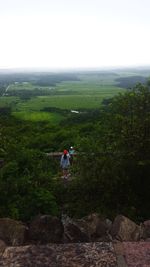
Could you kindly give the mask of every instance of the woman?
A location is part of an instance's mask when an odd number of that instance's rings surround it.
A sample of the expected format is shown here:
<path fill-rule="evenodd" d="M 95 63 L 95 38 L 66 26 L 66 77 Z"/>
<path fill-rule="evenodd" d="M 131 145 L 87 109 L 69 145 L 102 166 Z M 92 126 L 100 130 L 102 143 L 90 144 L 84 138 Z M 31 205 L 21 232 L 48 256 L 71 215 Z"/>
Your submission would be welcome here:
<path fill-rule="evenodd" d="M 62 169 L 63 175 L 63 177 L 61 177 L 67 179 L 68 177 L 68 169 L 70 165 L 70 158 L 69 154 L 67 150 L 65 150 L 64 149 L 63 154 L 61 157 L 60 165 Z"/>

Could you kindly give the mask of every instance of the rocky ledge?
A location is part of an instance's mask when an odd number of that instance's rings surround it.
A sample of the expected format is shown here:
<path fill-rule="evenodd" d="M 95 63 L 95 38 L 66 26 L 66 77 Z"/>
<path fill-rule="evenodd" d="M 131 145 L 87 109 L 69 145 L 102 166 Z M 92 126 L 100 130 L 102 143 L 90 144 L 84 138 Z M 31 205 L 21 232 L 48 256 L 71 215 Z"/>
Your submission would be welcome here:
<path fill-rule="evenodd" d="M 38 216 L 32 220 L 29 224 L 27 224 L 7 218 L 0 218 L 0 267 L 34 267 L 38 266 L 45 267 L 49 266 L 52 267 L 92 267 L 96 266 L 103 267 L 150 267 L 150 220 L 137 224 L 126 217 L 122 215 L 118 215 L 112 223 L 108 218 L 103 218 L 98 214 L 94 213 L 79 220 L 72 219 L 65 215 L 60 218 L 54 217 L 47 215 Z"/>
<path fill-rule="evenodd" d="M 116 258 L 114 254 L 114 249 L 112 244 L 97 243 L 82 243 L 82 244 L 79 243 L 75 244 L 53 244 L 37 246 L 34 245 L 21 247 L 8 247 L 5 251 L 2 257 L 0 262 L 0 266 L 7 267 L 9 266 L 14 267 L 28 267 L 32 266 L 41 267 L 60 267 L 58 266 L 64 267 L 68 267 L 87 266 L 85 267 L 94 266 L 108 266 L 113 267 L 117 266 L 116 263 Z"/>
<path fill-rule="evenodd" d="M 91 242 L 97 242 L 128 241 L 132 242 L 135 241 L 150 241 L 150 220 L 137 224 L 126 217 L 122 215 L 118 215 L 113 222 L 106 218 L 102 218 L 99 214 L 93 213 L 88 216 L 81 219 L 72 219 L 65 215 L 62 216 L 62 218 L 53 217 L 49 215 L 38 216 L 32 220 L 29 224 L 25 224 L 19 221 L 17 221 L 7 218 L 0 218 L 0 239 L 8 246 L 15 246 L 35 244 L 60 243 L 75 243 L 82 242 L 86 243 Z"/>
<path fill-rule="evenodd" d="M 113 243 L 99 242 L 95 242 L 91 243 L 83 243 L 61 244 L 34 245 L 14 247 L 6 247 L 1 254 L 0 259 L 0 266 L 3 267 L 150 267 L 150 242 L 117 242 Z"/>

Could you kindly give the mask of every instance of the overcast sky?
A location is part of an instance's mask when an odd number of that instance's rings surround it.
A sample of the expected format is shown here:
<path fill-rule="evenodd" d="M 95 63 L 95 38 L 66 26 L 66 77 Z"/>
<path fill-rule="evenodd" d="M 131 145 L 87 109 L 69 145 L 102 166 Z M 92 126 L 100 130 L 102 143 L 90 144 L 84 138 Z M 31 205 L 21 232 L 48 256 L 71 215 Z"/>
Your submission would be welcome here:
<path fill-rule="evenodd" d="M 0 0 L 0 68 L 30 68 L 34 67 L 45 68 L 91 68 L 104 67 L 121 66 L 150 65 L 150 0 Z"/>

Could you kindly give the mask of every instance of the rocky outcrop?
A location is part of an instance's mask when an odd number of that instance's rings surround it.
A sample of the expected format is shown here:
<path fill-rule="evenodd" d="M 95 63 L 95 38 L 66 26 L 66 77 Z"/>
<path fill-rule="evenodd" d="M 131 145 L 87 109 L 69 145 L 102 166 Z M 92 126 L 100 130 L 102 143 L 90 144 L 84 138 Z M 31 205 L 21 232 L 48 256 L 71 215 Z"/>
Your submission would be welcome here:
<path fill-rule="evenodd" d="M 109 219 L 105 219 L 103 218 L 98 214 L 97 213 L 93 213 L 86 217 L 84 217 L 84 221 L 87 223 L 88 233 L 91 241 L 111 241 L 111 238 L 109 234 L 109 231 L 111 227 L 112 223 Z"/>
<path fill-rule="evenodd" d="M 126 217 L 121 215 L 118 215 L 115 219 L 111 229 L 110 233 L 113 239 L 115 239 L 121 241 L 136 241 L 140 240 L 142 234 L 141 233 L 142 230 L 141 227 L 136 224 L 132 221 Z"/>
<path fill-rule="evenodd" d="M 67 216 L 63 216 L 62 220 L 64 227 L 64 241 L 67 242 L 83 242 L 102 241 L 111 241 L 111 236 L 110 238 L 109 232 L 111 225 L 112 224 L 110 220 L 101 218 L 99 214 L 95 213 L 81 219 L 75 220 L 72 219 Z"/>
<path fill-rule="evenodd" d="M 118 215 L 115 219 L 113 223 L 108 219 L 102 218 L 98 213 L 94 213 L 80 219 L 73 219 L 67 216 L 68 215 L 63 215 L 61 219 L 48 215 L 44 215 L 35 217 L 31 222 L 28 227 L 24 224 L 20 222 L 6 218 L 0 219 L 0 248 L 5 246 L 4 244 L 11 246 L 19 246 L 25 244 L 39 244 L 56 243 L 95 242 L 128 241 L 145 241 L 143 240 L 150 241 L 150 221 L 146 221 L 138 225 L 126 217 L 122 215 Z"/>
<path fill-rule="evenodd" d="M 56 217 L 53 217 L 49 215 L 42 215 L 44 216 L 39 216 L 34 219 L 30 224 L 29 229 L 29 241 L 35 243 L 41 244 L 50 243 L 60 243 L 62 242 L 63 232 L 64 232 L 63 225 L 60 219 Z"/>
<path fill-rule="evenodd" d="M 145 242 L 101 242 L 81 243 L 59 244 L 36 245 L 32 245 L 16 247 L 7 247 L 0 257 L 0 267 L 50 267 L 48 266 L 55 267 L 107 267 L 150 267 L 150 242 Z"/>
<path fill-rule="evenodd" d="M 17 246 L 25 244 L 26 240 L 27 240 L 28 228 L 29 227 L 25 226 L 22 222 L 17 221 L 7 218 L 1 218 L 0 221 L 0 239 L 4 241 L 7 245 Z"/>
<path fill-rule="evenodd" d="M 99 214 L 94 213 L 79 220 L 72 219 L 67 216 L 62 216 L 62 221 L 58 218 L 46 215 L 36 217 L 29 225 L 29 231 L 28 240 L 26 238 L 26 231 L 28 229 L 23 223 L 8 219 L 0 219 L 0 267 L 22 267 L 27 266 L 46 267 L 51 266 L 56 267 L 60 266 L 67 267 L 92 267 L 96 266 L 119 267 L 128 266 L 132 267 L 139 266 L 150 266 L 150 242 L 144 242 L 144 240 L 148 241 L 150 228 L 150 221 L 146 221 L 138 225 L 129 219 L 122 215 L 116 217 L 113 223 L 109 220 L 101 217 Z M 106 240 L 111 238 L 112 242 L 99 242 L 99 240 Z M 28 242 L 28 245 L 22 246 L 24 242 Z M 136 242 L 140 240 L 143 242 Z"/>
<path fill-rule="evenodd" d="M 62 221 L 64 228 L 64 237 L 63 239 L 64 243 L 82 242 L 89 242 L 90 240 L 88 232 L 87 226 L 84 220 L 73 220 L 69 217 L 65 215 L 63 216 L 62 217 Z"/>
<path fill-rule="evenodd" d="M 0 266 L 3 267 L 28 267 L 26 266 L 33 267 L 86 267 L 105 267 L 103 266 L 112 267 L 117 267 L 117 262 L 114 249 L 113 244 L 109 243 L 72 243 L 70 244 L 59 244 L 37 245 L 33 245 L 21 247 L 9 247 L 5 249 L 5 251 L 0 259 Z"/>

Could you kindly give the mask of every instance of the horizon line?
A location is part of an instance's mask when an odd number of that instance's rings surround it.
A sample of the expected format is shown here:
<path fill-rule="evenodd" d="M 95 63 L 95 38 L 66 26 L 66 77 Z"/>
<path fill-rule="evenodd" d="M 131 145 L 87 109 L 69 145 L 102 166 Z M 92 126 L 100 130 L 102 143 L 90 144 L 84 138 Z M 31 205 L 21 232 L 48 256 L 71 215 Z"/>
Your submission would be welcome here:
<path fill-rule="evenodd" d="M 65 67 L 67 68 L 59 67 L 7 67 L 1 68 L 0 66 L 0 72 L 28 72 L 35 71 L 39 72 L 52 71 L 66 72 L 67 71 L 98 71 L 107 70 L 130 69 L 146 68 L 146 69 L 150 68 L 150 64 L 148 65 L 120 65 L 105 66 L 95 67 Z"/>

